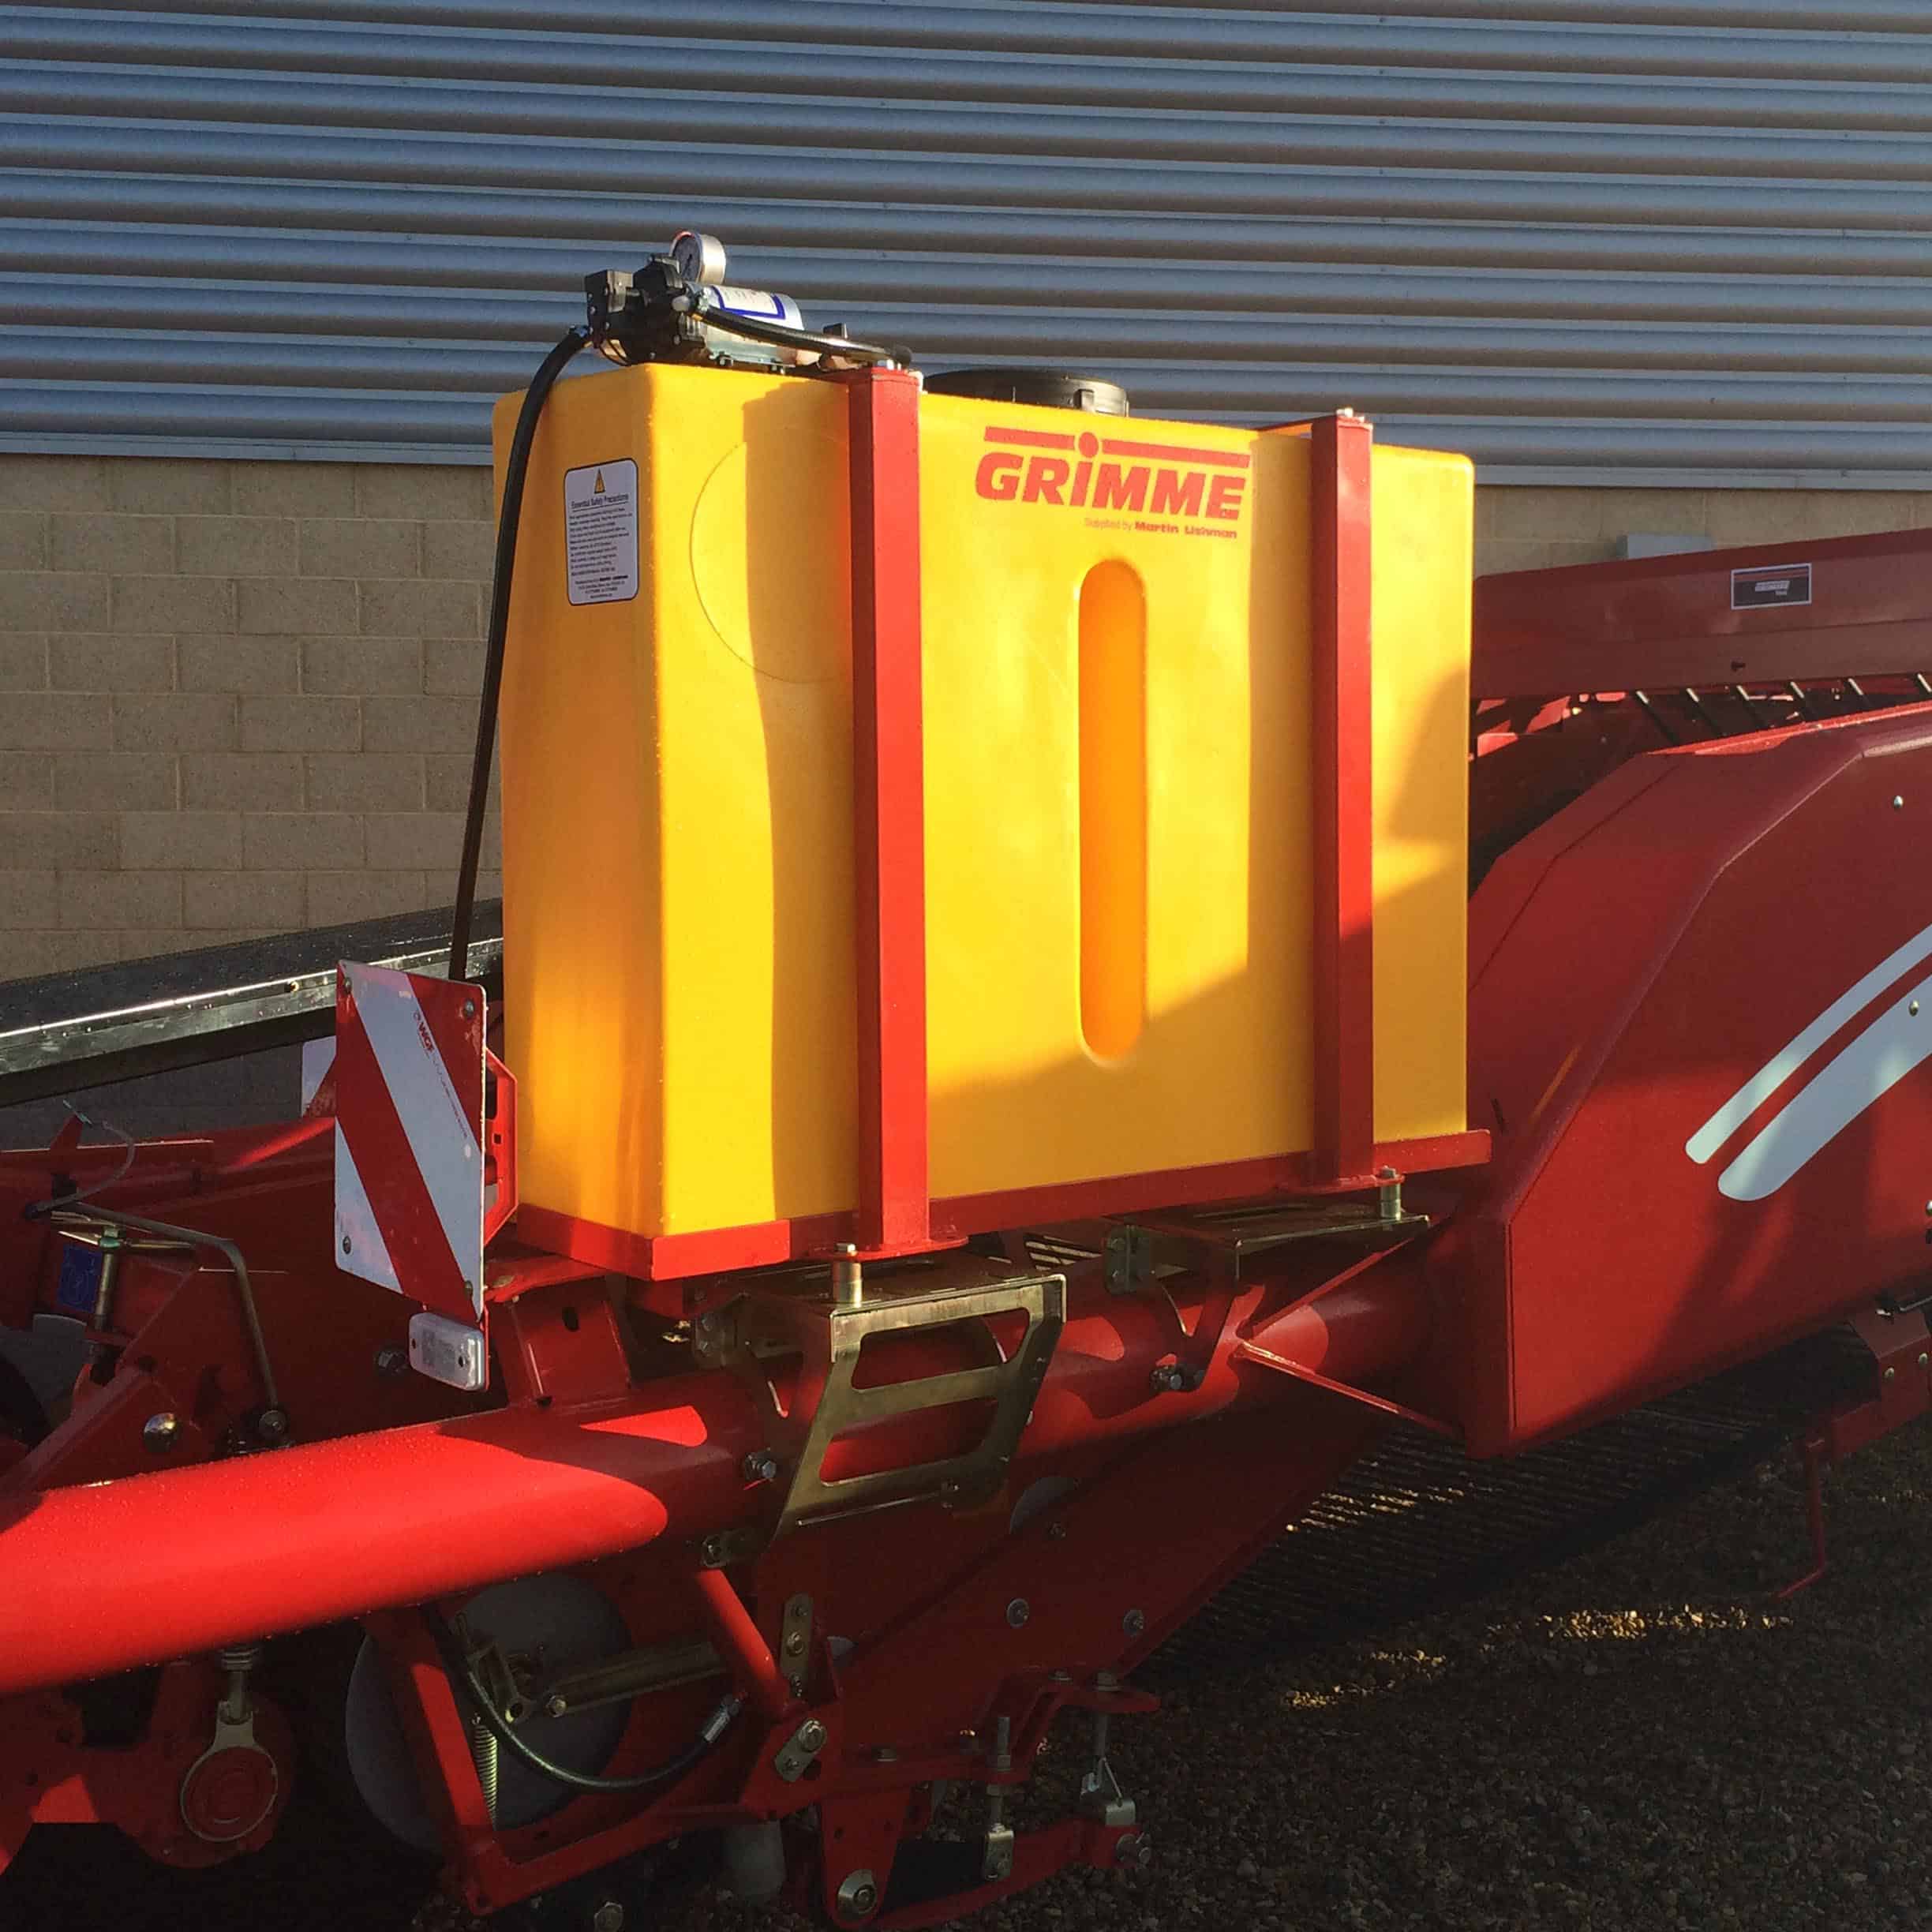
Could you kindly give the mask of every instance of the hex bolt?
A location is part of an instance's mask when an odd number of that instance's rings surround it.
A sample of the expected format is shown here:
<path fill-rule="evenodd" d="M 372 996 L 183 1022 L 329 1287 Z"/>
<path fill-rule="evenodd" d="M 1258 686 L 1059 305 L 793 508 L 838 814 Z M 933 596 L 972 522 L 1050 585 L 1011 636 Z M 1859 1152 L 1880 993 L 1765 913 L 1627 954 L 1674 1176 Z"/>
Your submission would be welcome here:
<path fill-rule="evenodd" d="M 1199 1387 L 1204 1379 L 1204 1372 L 1200 1365 L 1177 1361 L 1157 1365 L 1150 1372 L 1150 1386 L 1155 1393 L 1189 1392 Z"/>
<path fill-rule="evenodd" d="M 878 1906 L 879 1895 L 874 1876 L 870 1868 L 859 1868 L 848 1874 L 838 1889 L 836 1902 L 839 1918 L 852 1923 L 868 1917 Z"/>
<path fill-rule="evenodd" d="M 823 1747 L 827 1735 L 825 1724 L 816 1719 L 808 1719 L 800 1725 L 796 1736 L 796 1740 L 799 1747 L 807 1751 L 816 1752 Z"/>
<path fill-rule="evenodd" d="M 1027 1600 L 1022 1597 L 1015 1597 L 1008 1603 L 1005 1611 L 1005 1619 L 1010 1627 L 1017 1629 L 1024 1627 L 1030 1618 L 1030 1606 Z"/>
<path fill-rule="evenodd" d="M 623 1905 L 616 1900 L 606 1900 L 597 1907 L 590 1919 L 593 1932 L 622 1932 L 627 1916 Z"/>
<path fill-rule="evenodd" d="M 553 1694 L 548 1699 L 545 1706 L 545 1714 L 552 1718 L 560 1717 L 567 1714 L 570 1708 L 567 1700 L 560 1694 Z"/>
<path fill-rule="evenodd" d="M 741 1473 L 747 1481 L 759 1484 L 767 1484 L 775 1481 L 779 1473 L 779 1465 L 775 1457 L 767 1451 L 754 1451 L 747 1453 L 741 1461 Z"/>
<path fill-rule="evenodd" d="M 701 1558 L 707 1567 L 714 1568 L 722 1567 L 728 1560 L 729 1547 L 727 1539 L 721 1533 L 714 1533 L 704 1537 L 700 1546 Z"/>
<path fill-rule="evenodd" d="M 122 1239 L 120 1229 L 112 1226 L 102 1229 L 98 1245 L 100 1264 L 92 1310 L 92 1327 L 103 1334 L 110 1329 L 112 1321 Z"/>
<path fill-rule="evenodd" d="M 475 1017 L 477 1010 L 476 1005 L 473 1000 L 466 1000 L 462 1005 L 462 1017 L 467 1020 Z"/>
<path fill-rule="evenodd" d="M 1131 1638 L 1138 1637 L 1144 1631 L 1146 1620 L 1144 1612 L 1140 1608 L 1130 1608 L 1123 1616 L 1121 1626 L 1124 1634 Z"/>
<path fill-rule="evenodd" d="M 406 1349 L 393 1345 L 388 1345 L 379 1349 L 376 1353 L 374 1365 L 377 1376 L 388 1380 L 399 1380 L 407 1372 L 408 1363 Z"/>
<path fill-rule="evenodd" d="M 857 1309 L 863 1305 L 863 1272 L 856 1244 L 842 1243 L 835 1247 L 831 1272 L 835 1305 L 841 1309 Z"/>
<path fill-rule="evenodd" d="M 143 1425 L 142 1437 L 144 1446 L 152 1454 L 166 1454 L 175 1447 L 181 1432 L 182 1425 L 178 1416 L 170 1412 L 160 1412 L 149 1417 Z"/>
<path fill-rule="evenodd" d="M 1384 1222 L 1399 1222 L 1402 1218 L 1402 1177 L 1393 1167 L 1385 1166 L 1376 1170 L 1378 1217 Z"/>
<path fill-rule="evenodd" d="M 286 1440 L 290 1432 L 290 1419 L 286 1411 L 278 1407 L 271 1406 L 262 1410 L 256 1421 L 256 1432 L 260 1440 L 270 1446 L 276 1446 Z"/>

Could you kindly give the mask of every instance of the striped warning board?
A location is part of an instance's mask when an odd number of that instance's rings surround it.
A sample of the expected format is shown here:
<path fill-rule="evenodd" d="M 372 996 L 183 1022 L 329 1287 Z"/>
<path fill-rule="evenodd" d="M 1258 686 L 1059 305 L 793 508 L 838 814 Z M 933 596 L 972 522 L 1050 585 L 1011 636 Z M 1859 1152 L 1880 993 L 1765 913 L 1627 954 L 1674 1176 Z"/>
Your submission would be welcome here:
<path fill-rule="evenodd" d="M 343 962 L 339 968 L 336 1020 L 335 1224 L 336 1263 L 343 1271 L 401 1293 L 436 1312 L 477 1326 L 482 1322 L 485 1194 L 484 1142 L 485 1009 L 483 990 L 467 983 Z"/>

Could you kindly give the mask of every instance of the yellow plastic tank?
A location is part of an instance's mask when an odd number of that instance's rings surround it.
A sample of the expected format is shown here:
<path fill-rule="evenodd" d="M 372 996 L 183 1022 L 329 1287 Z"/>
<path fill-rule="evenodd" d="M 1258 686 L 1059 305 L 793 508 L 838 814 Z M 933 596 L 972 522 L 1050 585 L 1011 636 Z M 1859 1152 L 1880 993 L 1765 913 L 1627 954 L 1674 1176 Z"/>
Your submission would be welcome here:
<path fill-rule="evenodd" d="M 1309 445 L 1307 438 L 927 395 L 919 402 L 930 1192 L 938 1199 L 1256 1159 L 1307 1148 L 1312 1123 Z M 508 1058 L 519 1077 L 523 1202 L 623 1236 L 694 1234 L 852 1209 L 858 1194 L 846 394 L 814 380 L 662 365 L 601 373 L 558 386 L 534 445 L 523 513 L 501 722 Z M 1386 1142 L 1464 1129 L 1466 776 L 1472 470 L 1460 456 L 1380 447 L 1373 454 L 1376 1136 Z M 500 465 L 519 399 L 496 411 Z"/>

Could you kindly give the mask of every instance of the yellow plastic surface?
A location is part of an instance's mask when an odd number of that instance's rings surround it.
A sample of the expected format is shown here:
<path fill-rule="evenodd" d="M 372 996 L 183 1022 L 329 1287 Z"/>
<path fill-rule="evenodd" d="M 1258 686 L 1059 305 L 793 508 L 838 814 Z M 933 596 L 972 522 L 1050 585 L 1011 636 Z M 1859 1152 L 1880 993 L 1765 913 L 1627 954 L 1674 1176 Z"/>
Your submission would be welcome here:
<path fill-rule="evenodd" d="M 1301 1151 L 1310 1140 L 1310 756 L 1306 438 L 927 397 L 920 402 L 930 1171 L 937 1198 L 1235 1161 Z M 531 1204 L 646 1237 L 741 1226 L 853 1208 L 857 1193 L 849 574 L 844 393 L 829 384 L 711 370 L 646 367 L 560 384 L 537 439 L 526 489 L 502 714 L 508 1058 L 521 1079 L 521 1194 Z M 1462 1129 L 1466 709 L 1472 480 L 1461 457 L 1381 447 L 1374 453 L 1376 1136 L 1385 1141 Z M 642 501 L 638 592 L 629 601 L 571 604 L 564 540 L 564 471 L 634 459 Z M 988 443 L 987 429 L 1095 436 L 1118 452 L 1104 491 L 1105 448 L 1036 474 L 1029 447 Z M 1249 469 L 1118 453 L 1119 441 L 1252 460 Z M 499 461 L 515 415 L 515 397 L 497 410 Z"/>

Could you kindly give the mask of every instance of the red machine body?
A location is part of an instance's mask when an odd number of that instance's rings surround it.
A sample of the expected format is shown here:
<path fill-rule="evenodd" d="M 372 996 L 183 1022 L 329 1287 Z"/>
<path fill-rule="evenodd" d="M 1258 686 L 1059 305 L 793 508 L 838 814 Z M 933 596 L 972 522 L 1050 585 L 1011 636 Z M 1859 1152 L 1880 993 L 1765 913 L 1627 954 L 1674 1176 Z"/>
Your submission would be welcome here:
<path fill-rule="evenodd" d="M 1496 1154 L 1431 1253 L 1456 1339 L 1431 1357 L 1448 1368 L 1456 1417 L 1477 1455 L 1516 1447 L 1692 1380 L 1889 1294 L 1908 1298 L 1926 1271 L 1927 1193 L 1921 1151 L 1932 1133 L 1932 1083 L 1906 1076 L 1932 1047 L 1932 998 L 1918 946 L 1932 947 L 1925 901 L 1903 887 L 1932 814 L 1932 710 L 1916 707 L 1879 717 L 1708 742 L 1633 760 L 1498 860 L 1475 900 L 1471 957 L 1472 1110 L 1489 1119 Z M 1707 1148 L 1696 1137 L 1739 1096 L 1735 1122 Z M 1768 1136 L 1754 1174 L 1741 1163 Z"/>
<path fill-rule="evenodd" d="M 482 1279 L 438 1291 L 445 1320 L 478 1302 L 495 1362 L 489 1390 L 464 1393 L 406 1371 L 418 1300 L 342 1272 L 333 1103 L 293 1126 L 134 1148 L 55 1146 L 0 1162 L 0 1320 L 66 1309 L 87 1320 L 93 1353 L 59 1425 L 0 1467 L 0 1865 L 35 1823 L 108 1819 L 170 1863 L 207 1863 L 264 1843 L 298 1781 L 291 1731 L 254 1673 L 264 1641 L 353 1619 L 454 1890 L 489 1911 L 682 1834 L 779 1834 L 793 1892 L 844 1926 L 938 1923 L 1072 1864 L 1137 1861 L 1147 1830 L 1105 1762 L 1106 1724 L 1149 1705 L 1127 1674 L 1399 1418 L 1500 1456 L 1855 1316 L 1874 1346 L 1870 1402 L 1817 1421 L 1814 1462 L 1923 1412 L 1927 1185 L 1917 1155 L 1932 1124 L 1932 913 L 1911 856 L 1932 811 L 1932 708 L 1913 704 L 1917 646 L 1903 617 L 1852 640 L 1822 621 L 1833 545 L 1810 546 L 1811 606 L 1679 612 L 1668 642 L 1619 628 L 1653 620 L 1658 583 L 1733 582 L 1771 553 L 1487 581 L 1479 593 L 1473 778 L 1483 879 L 1472 908 L 1470 1096 L 1478 1134 L 1425 1149 L 1375 1147 L 1368 1110 L 1364 424 L 1317 424 L 1320 998 L 1327 1043 L 1319 1153 L 1266 1173 L 1175 1177 L 1161 1203 L 1074 1195 L 953 1226 L 926 1198 L 915 841 L 898 836 L 918 780 L 916 663 L 904 564 L 905 399 L 886 376 L 853 384 L 867 1178 L 855 1229 L 785 1230 L 777 1253 L 705 1253 L 631 1277 L 546 1247 L 512 1216 L 511 1083 L 489 1081 L 475 1184 L 496 1188 Z M 1003 1810 L 1058 1717 L 1095 1725 L 1093 1764 L 1073 1815 L 1016 1833 Z M 546 1581 L 616 1616 L 622 1646 L 579 1658 L 493 1634 L 492 1619 Z M 539 1804 L 498 1778 L 522 1735 L 614 1706 L 609 1736 Z M 113 1742 L 95 1730 L 88 1684 L 159 1665 Z M 936 1786 L 974 1790 L 980 1824 L 964 1840 L 929 1835 Z M 451 988 L 447 1050 L 482 1053 L 481 1017 Z"/>

